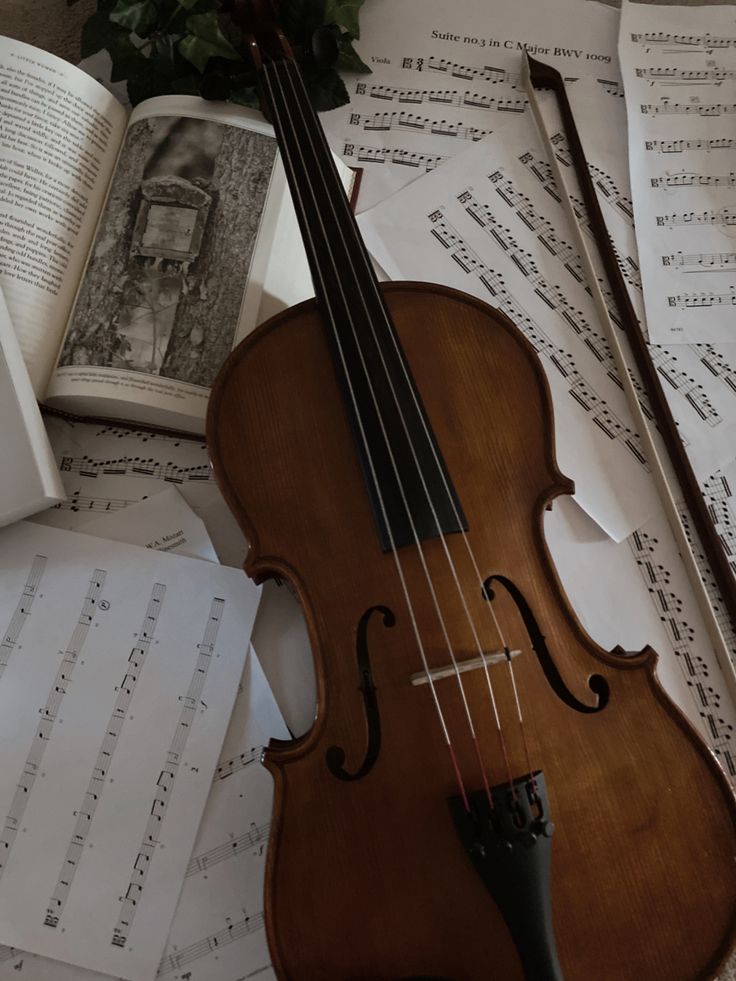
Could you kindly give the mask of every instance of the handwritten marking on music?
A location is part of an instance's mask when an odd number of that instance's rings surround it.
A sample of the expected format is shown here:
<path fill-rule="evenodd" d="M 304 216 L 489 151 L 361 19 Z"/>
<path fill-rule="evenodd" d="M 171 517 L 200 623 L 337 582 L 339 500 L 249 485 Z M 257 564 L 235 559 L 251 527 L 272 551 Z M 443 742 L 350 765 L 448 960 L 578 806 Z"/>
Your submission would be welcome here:
<path fill-rule="evenodd" d="M 619 48 L 628 115 L 631 178 L 641 259 L 644 295 L 650 339 L 658 343 L 723 343 L 736 341 L 732 304 L 735 263 L 732 208 L 736 177 L 731 167 L 734 142 L 732 117 L 736 111 L 736 18 L 731 7 L 667 7 L 667 31 L 661 31 L 661 13 L 644 4 L 623 2 Z"/>
<path fill-rule="evenodd" d="M 4 561 L 0 576 L 0 622 L 15 623 L 16 645 L 0 677 L 0 739 L 5 747 L 0 766 L 0 943 L 134 981 L 155 976 L 218 762 L 223 761 L 223 738 L 241 676 L 259 593 L 237 570 L 22 521 L 0 533 Z M 33 601 L 20 625 L 16 613 L 21 595 Z M 231 760 L 250 751 L 253 742 L 232 750 Z M 259 812 L 252 820 L 260 827 L 268 818 Z"/>

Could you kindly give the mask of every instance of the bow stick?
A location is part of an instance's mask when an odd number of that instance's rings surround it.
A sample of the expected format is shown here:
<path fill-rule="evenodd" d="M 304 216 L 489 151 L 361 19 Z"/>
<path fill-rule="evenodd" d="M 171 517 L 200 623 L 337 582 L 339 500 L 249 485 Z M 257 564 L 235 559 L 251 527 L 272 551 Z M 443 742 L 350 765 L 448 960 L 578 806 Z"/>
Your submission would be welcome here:
<path fill-rule="evenodd" d="M 646 341 L 625 284 L 601 210 L 561 75 L 556 69 L 529 57 L 525 51 L 523 73 L 525 87 L 535 121 L 545 144 L 564 207 L 571 221 L 598 314 L 608 330 L 608 338 L 633 417 L 636 421 L 658 492 L 686 568 L 720 665 L 732 693 L 736 697 L 736 673 L 718 616 L 700 575 L 695 558 L 661 459 L 632 383 L 619 337 L 610 316 L 589 251 L 571 201 L 536 95 L 536 89 L 551 89 L 556 97 L 571 157 L 598 250 L 638 371 L 648 395 L 657 426 L 732 626 L 736 633 L 736 582 L 689 460 L 648 350 Z"/>

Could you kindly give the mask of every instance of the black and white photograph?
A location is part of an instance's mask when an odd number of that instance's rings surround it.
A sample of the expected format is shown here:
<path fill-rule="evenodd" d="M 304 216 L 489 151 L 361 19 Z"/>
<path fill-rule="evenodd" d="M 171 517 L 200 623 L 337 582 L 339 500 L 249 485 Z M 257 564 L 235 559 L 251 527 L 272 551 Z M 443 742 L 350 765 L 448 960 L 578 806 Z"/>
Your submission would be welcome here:
<path fill-rule="evenodd" d="M 59 366 L 92 366 L 146 373 L 208 388 L 233 345 L 243 296 L 276 153 L 275 140 L 267 135 L 203 119 L 165 116 L 142 120 L 130 126 L 67 336 L 59 360 Z"/>

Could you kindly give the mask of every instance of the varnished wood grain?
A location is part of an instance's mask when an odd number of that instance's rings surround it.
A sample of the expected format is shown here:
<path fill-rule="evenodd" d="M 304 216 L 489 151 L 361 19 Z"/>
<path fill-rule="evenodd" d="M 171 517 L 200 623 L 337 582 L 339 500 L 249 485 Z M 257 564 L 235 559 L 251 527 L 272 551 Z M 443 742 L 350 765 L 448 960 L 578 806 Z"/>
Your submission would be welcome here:
<path fill-rule="evenodd" d="M 247 572 L 259 580 L 276 573 L 292 582 L 304 607 L 316 659 L 319 706 L 314 728 L 297 742 L 272 748 L 266 759 L 276 782 L 275 814 L 269 854 L 266 914 L 274 966 L 283 981 L 390 981 L 423 974 L 458 981 L 516 981 L 522 977 L 518 957 L 497 909 L 463 852 L 450 820 L 446 799 L 457 791 L 427 686 L 409 685 L 420 664 L 392 556 L 381 553 L 323 333 L 313 304 L 302 304 L 261 328 L 231 355 L 212 396 L 207 438 L 219 484 L 251 543 Z M 515 663 L 532 765 L 545 771 L 554 823 L 551 900 L 565 981 L 686 981 L 712 977 L 733 939 L 736 898 L 734 802 L 725 779 L 706 748 L 657 685 L 652 651 L 626 657 L 601 650 L 586 636 L 566 602 L 542 537 L 542 509 L 553 496 L 572 489 L 555 465 L 549 395 L 541 366 L 520 334 L 481 303 L 442 288 L 399 283 L 385 289 L 398 332 L 469 522 L 469 537 L 484 576 L 499 572 L 513 579 L 528 598 L 567 686 L 581 702 L 596 703 L 586 683 L 592 673 L 604 675 L 611 688 L 611 703 L 599 714 L 583 715 L 567 707 L 551 689 L 532 651 L 515 608 L 500 595 L 497 602 L 509 645 L 524 650 Z M 357 768 L 365 752 L 366 728 L 355 655 L 356 627 L 366 608 L 381 604 L 396 612 L 396 627 L 371 622 L 369 647 L 383 730 L 382 750 L 374 769 L 363 780 L 343 784 L 328 772 L 324 754 L 332 744 L 346 748 L 348 768 Z M 472 657 L 474 642 L 438 539 L 423 545 L 456 649 Z M 414 546 L 400 551 L 431 664 L 444 665 L 448 657 Z M 482 672 L 465 675 L 468 697 L 493 783 L 503 782 L 507 774 Z M 482 784 L 454 680 L 437 684 L 468 788 Z M 528 770 L 505 666 L 491 671 L 513 776 Z M 487 650 L 499 646 L 458 534 L 447 539 Z"/>

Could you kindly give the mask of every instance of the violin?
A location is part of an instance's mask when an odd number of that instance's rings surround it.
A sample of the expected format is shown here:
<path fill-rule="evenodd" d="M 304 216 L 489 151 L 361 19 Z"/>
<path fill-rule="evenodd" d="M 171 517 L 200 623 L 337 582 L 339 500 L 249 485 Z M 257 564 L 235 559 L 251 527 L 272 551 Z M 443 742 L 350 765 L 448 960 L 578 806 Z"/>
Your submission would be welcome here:
<path fill-rule="evenodd" d="M 657 683 L 654 652 L 604 651 L 588 637 L 570 608 L 544 540 L 542 515 L 556 496 L 574 491 L 556 465 L 551 397 L 542 367 L 530 344 L 506 317 L 473 297 L 429 283 L 378 284 L 298 68 L 270 10 L 259 5 L 246 24 L 266 114 L 273 123 L 314 279 L 316 298 L 279 313 L 243 341 L 225 362 L 211 394 L 206 437 L 217 482 L 251 545 L 244 571 L 258 582 L 274 576 L 290 582 L 303 607 L 315 660 L 319 707 L 310 732 L 292 742 L 272 741 L 263 758 L 276 787 L 268 856 L 265 916 L 274 969 L 281 981 L 688 981 L 712 977 L 733 944 L 736 907 L 736 805 L 725 777 L 703 742 Z"/>

